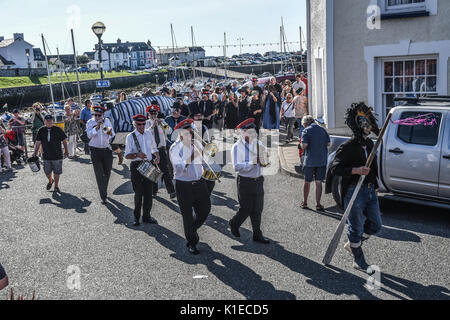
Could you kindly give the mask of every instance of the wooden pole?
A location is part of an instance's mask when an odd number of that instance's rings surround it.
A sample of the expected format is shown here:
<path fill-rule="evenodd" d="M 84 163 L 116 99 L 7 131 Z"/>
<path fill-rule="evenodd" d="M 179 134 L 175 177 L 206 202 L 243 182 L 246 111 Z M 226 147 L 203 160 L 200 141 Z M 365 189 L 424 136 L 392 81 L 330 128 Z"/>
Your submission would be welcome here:
<path fill-rule="evenodd" d="M 47 68 L 49 82 L 50 90 L 52 105 L 54 106 L 54 97 L 52 88 L 51 77 L 49 68 L 49 64 L 47 56 L 45 41 L 43 34 L 41 35 L 42 39 L 42 40 L 44 52 Z M 54 108 L 53 109 L 53 115 L 54 113 Z"/>
<path fill-rule="evenodd" d="M 73 29 L 71 29 L 72 42 L 73 46 L 74 56 L 75 63 L 75 67 L 77 79 L 78 94 L 79 98 L 79 104 L 81 108 L 82 102 L 81 91 L 79 78 L 78 67 L 76 51 L 75 46 L 74 36 Z"/>

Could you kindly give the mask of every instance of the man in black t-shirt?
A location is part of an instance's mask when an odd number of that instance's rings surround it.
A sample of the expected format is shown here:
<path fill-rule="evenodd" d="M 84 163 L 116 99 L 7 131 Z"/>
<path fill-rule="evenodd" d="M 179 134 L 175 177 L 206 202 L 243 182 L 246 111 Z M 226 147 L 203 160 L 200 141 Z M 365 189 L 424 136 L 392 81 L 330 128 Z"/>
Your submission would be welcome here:
<path fill-rule="evenodd" d="M 8 278 L 4 269 L 0 263 L 0 290 L 1 290 L 8 286 L 9 283 Z"/>
<path fill-rule="evenodd" d="M 44 171 L 49 181 L 47 185 L 47 190 L 50 190 L 54 182 L 55 184 L 54 192 L 60 192 L 58 185 L 59 185 L 59 179 L 62 172 L 63 154 L 61 144 L 62 143 L 64 147 L 64 156 L 68 157 L 67 137 L 62 129 L 53 125 L 53 119 L 52 115 L 47 115 L 45 118 L 45 126 L 40 129 L 39 130 L 36 136 L 36 142 L 34 156 L 35 157 L 41 145 L 43 149 L 43 153 Z M 52 172 L 54 177 L 52 179 Z"/>

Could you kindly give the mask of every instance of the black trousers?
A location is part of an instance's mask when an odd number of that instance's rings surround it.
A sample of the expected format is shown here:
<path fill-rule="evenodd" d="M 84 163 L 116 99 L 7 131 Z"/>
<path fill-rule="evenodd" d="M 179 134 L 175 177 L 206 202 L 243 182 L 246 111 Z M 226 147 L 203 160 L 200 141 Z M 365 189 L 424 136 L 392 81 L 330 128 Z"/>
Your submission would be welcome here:
<path fill-rule="evenodd" d="M 209 181 L 205 180 L 208 190 L 208 194 L 210 197 L 215 187 L 215 181 Z"/>
<path fill-rule="evenodd" d="M 197 245 L 199 241 L 199 237 L 197 231 L 205 222 L 211 210 L 211 204 L 206 183 L 202 178 L 198 181 L 192 182 L 176 181 L 176 188 L 177 198 L 181 213 L 183 217 L 183 223 L 186 240 L 188 245 Z M 195 218 L 194 215 L 194 210 L 195 212 Z"/>
<path fill-rule="evenodd" d="M 261 217 L 264 206 L 264 178 L 262 177 L 255 179 L 238 176 L 237 181 L 239 204 L 240 202 L 240 208 L 234 218 L 232 218 L 231 223 L 238 228 L 244 223 L 246 219 L 250 216 L 254 237 L 262 236 L 261 225 Z"/>
<path fill-rule="evenodd" d="M 159 148 L 160 162 L 159 167 L 160 169 L 163 173 L 163 179 L 168 193 L 171 194 L 175 192 L 175 188 L 172 181 L 171 175 L 169 169 L 169 158 L 165 147 L 161 148 Z M 158 190 L 158 185 L 157 183 L 153 183 L 153 191 L 155 194 Z"/>
<path fill-rule="evenodd" d="M 135 161 L 131 163 L 130 167 L 131 175 L 131 180 L 133 188 L 135 194 L 134 199 L 135 206 L 134 213 L 135 221 L 139 222 L 141 215 L 141 211 L 143 211 L 143 222 L 150 220 L 151 215 L 150 214 L 152 207 L 153 201 L 153 197 L 152 193 L 153 189 L 153 182 L 149 180 L 140 174 L 137 169 L 141 162 L 142 161 Z"/>
<path fill-rule="evenodd" d="M 102 149 L 91 147 L 90 150 L 91 158 L 93 165 L 96 179 L 101 199 L 104 200 L 107 198 L 107 191 L 110 177 L 113 163 L 113 158 L 111 149 L 105 148 L 107 149 Z"/>

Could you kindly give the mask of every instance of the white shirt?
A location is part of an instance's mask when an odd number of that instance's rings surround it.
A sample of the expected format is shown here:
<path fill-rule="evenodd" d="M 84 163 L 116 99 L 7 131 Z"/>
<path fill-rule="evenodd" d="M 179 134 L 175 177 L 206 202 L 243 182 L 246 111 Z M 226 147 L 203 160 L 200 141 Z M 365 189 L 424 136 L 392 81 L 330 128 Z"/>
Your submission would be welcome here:
<path fill-rule="evenodd" d="M 191 182 L 192 181 L 197 181 L 201 179 L 204 171 L 202 161 L 200 157 L 195 158 L 193 163 L 187 165 L 190 161 L 192 153 L 194 150 L 194 146 L 185 146 L 182 142 L 180 138 L 170 147 L 170 156 L 174 171 L 174 178 L 175 180 Z M 198 147 L 200 151 L 203 150 L 203 147 Z"/>
<path fill-rule="evenodd" d="M 112 130 L 112 134 L 111 136 L 103 132 L 102 127 L 98 132 L 96 129 L 97 123 L 94 117 L 87 122 L 87 135 L 90 140 L 89 145 L 91 147 L 103 149 L 107 148 L 111 149 L 110 140 L 115 134 L 114 130 Z M 104 118 L 104 126 L 112 129 L 112 123 L 108 118 Z"/>
<path fill-rule="evenodd" d="M 127 136 L 126 140 L 125 157 L 131 154 L 135 154 L 139 152 L 133 137 L 133 133 L 135 133 L 142 152 L 145 154 L 148 160 L 152 160 L 152 156 L 154 153 L 158 153 L 158 149 L 155 142 L 153 133 L 146 129 L 143 135 L 136 130 Z M 131 162 L 136 161 L 140 161 L 144 160 L 140 158 L 136 158 L 131 160 Z"/>
<path fill-rule="evenodd" d="M 282 105 L 282 109 L 284 112 L 284 116 L 287 118 L 294 118 L 295 116 L 295 111 L 294 104 L 293 102 L 289 103 L 286 101 L 284 101 Z"/>
<path fill-rule="evenodd" d="M 162 148 L 167 146 L 166 137 L 172 133 L 174 131 L 169 127 L 165 132 L 162 127 L 158 125 L 158 131 L 160 139 L 160 144 L 159 142 L 158 148 Z M 151 119 L 148 119 L 146 123 L 146 130 L 150 130 L 154 136 L 154 129 L 152 129 L 152 127 L 155 121 Z"/>
<path fill-rule="evenodd" d="M 297 81 L 293 83 L 292 86 L 295 92 L 299 89 L 302 88 L 304 90 L 306 90 L 306 86 L 304 82 L 303 81 L 297 82 Z"/>
<path fill-rule="evenodd" d="M 250 178 L 258 178 L 262 176 L 262 172 L 261 167 L 257 162 L 257 146 L 256 142 L 252 142 L 248 145 L 243 138 L 242 138 L 232 146 L 232 158 L 234 170 L 239 174 L 239 176 Z M 258 140 L 258 142 L 262 147 L 262 142 Z"/>

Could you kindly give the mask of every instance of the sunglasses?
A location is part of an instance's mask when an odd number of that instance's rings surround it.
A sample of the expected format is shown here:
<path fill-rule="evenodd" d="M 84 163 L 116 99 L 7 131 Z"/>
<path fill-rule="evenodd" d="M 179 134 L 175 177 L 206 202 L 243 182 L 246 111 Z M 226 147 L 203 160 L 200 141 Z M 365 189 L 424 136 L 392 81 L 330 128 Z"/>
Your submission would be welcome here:
<path fill-rule="evenodd" d="M 136 123 L 136 126 L 144 126 L 147 124 L 145 123 Z"/>
<path fill-rule="evenodd" d="M 94 114 L 95 117 L 101 117 L 104 115 L 100 114 Z"/>

